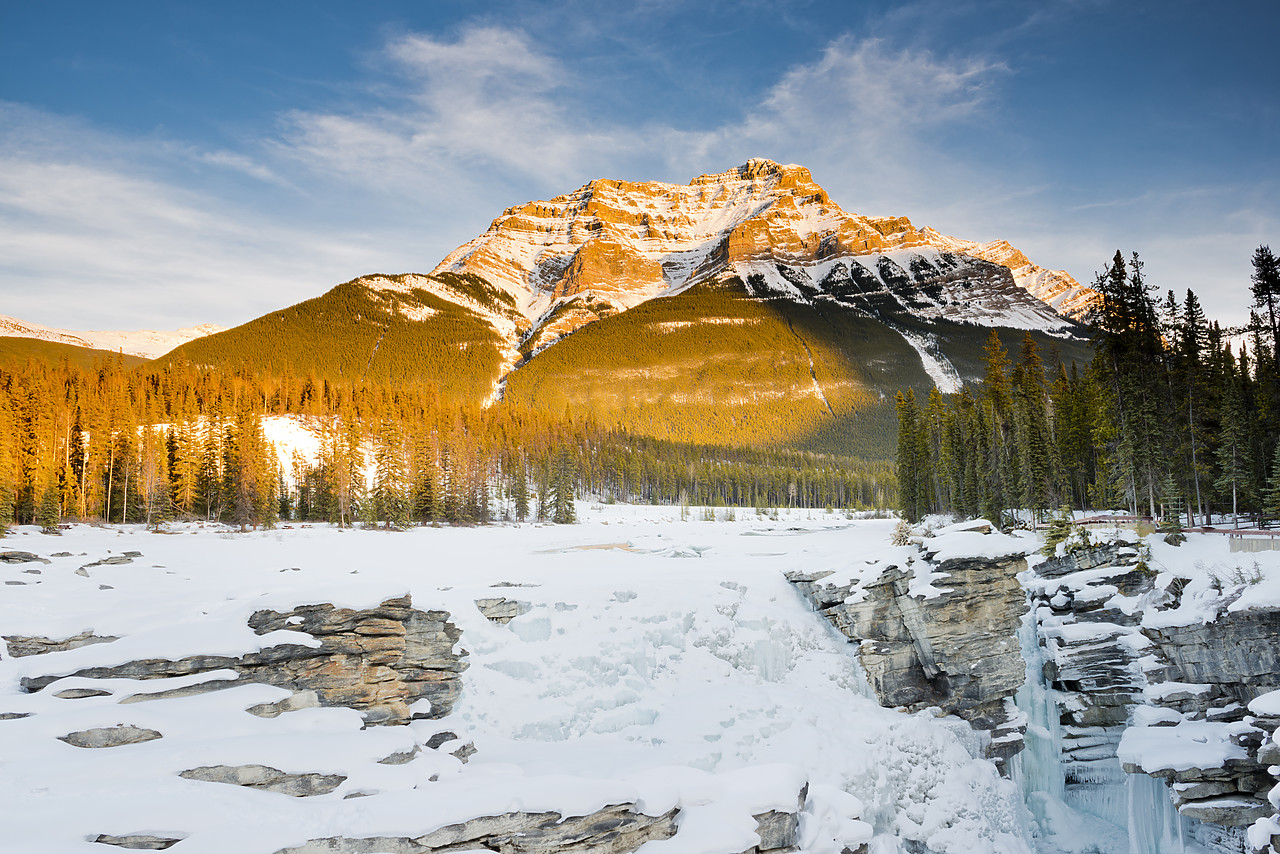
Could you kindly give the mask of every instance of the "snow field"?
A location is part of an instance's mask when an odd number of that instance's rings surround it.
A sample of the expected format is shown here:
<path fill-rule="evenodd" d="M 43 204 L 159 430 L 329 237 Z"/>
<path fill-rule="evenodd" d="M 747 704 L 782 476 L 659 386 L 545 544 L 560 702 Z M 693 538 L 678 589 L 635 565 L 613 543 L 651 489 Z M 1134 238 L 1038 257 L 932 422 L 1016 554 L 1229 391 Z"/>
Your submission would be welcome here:
<path fill-rule="evenodd" d="M 341 532 L 322 526 L 239 535 L 218 527 L 174 526 L 167 537 L 129 528 L 78 527 L 55 539 L 26 528 L 3 545 L 39 553 L 72 552 L 48 564 L 0 565 L 0 597 L 0 633 L 67 637 L 88 629 L 122 639 L 61 653 L 0 660 L 0 711 L 32 716 L 0 722 L 0 803 L 4 804 L 6 851 L 109 851 L 89 841 L 101 833 L 185 836 L 175 850 L 187 852 L 267 852 L 322 836 L 416 835 L 476 816 L 524 809 L 586 814 L 611 803 L 633 802 L 652 815 L 681 806 L 680 831 L 672 840 L 647 843 L 645 854 L 740 851 L 756 843 L 753 813 L 794 809 L 801 786 L 810 786 L 801 822 L 802 850 L 820 854 L 871 841 L 873 852 L 899 852 L 909 839 L 940 852 L 1029 852 L 1021 794 L 981 758 L 969 727 L 955 720 L 883 710 L 869 697 L 851 646 L 806 605 L 783 578 L 785 570 L 839 569 L 885 546 L 894 522 L 804 513 L 771 522 L 740 510 L 738 522 L 680 522 L 672 508 L 582 506 L 579 525 Z M 243 710 L 285 698 L 288 691 L 249 684 L 196 696 L 120 704 L 122 697 L 218 678 L 219 674 L 151 681 L 65 679 L 33 695 L 20 692 L 19 678 L 140 659 L 239 653 L 311 636 L 287 630 L 259 638 L 244 623 L 254 610 L 317 603 L 362 609 L 408 592 L 417 608 L 449 610 L 470 655 L 461 698 L 447 719 L 361 730 L 360 714 L 348 709 L 306 709 L 263 720 Z M 349 777 L 331 795 L 303 798 L 179 778 L 180 771 L 202 765 L 248 763 Z M 113 748 L 81 750 L 56 739 L 71 731 L 122 724 L 156 729 L 163 739 Z M 530 605 L 507 625 L 490 623 L 474 601 L 499 595 Z M 460 737 L 401 766 L 377 764 L 445 729 Z M 75 569 L 126 549 L 143 552 L 133 564 Z M 69 687 L 104 688 L 111 696 L 61 700 L 53 695 Z M 478 751 L 465 766 L 446 751 L 470 740 Z"/>

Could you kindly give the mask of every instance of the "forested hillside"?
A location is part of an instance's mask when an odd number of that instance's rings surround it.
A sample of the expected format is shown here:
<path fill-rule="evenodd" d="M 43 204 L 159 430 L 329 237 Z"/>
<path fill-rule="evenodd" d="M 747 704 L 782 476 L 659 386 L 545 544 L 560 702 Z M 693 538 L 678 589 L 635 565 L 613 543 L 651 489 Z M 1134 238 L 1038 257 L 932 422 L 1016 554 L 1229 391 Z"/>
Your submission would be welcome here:
<path fill-rule="evenodd" d="M 885 507 L 895 499 L 892 463 L 788 451 L 753 450 L 646 439 L 565 410 L 555 415 L 507 404 L 485 407 L 442 399 L 436 383 L 375 384 L 227 373 L 182 363 L 128 369 L 118 357 L 85 370 L 65 360 L 52 368 L 35 362 L 0 367 L 0 525 L 36 522 L 52 530 L 65 517 L 158 525 L 171 518 L 217 519 L 244 525 L 271 525 L 283 518 L 397 526 L 430 522 L 481 523 L 501 518 L 571 520 L 574 497 L 674 504 L 854 508 Z M 269 415 L 291 415 L 321 436 L 319 459 L 298 458 L 283 467 L 267 444 L 262 421 Z"/>
<path fill-rule="evenodd" d="M 1093 287 L 1103 296 L 1095 331 L 1096 357 L 1084 368 L 1045 363 L 1043 351 L 1028 336 L 1012 355 L 993 334 L 985 348 L 983 381 L 949 397 L 933 391 L 925 401 L 909 389 L 896 395 L 901 508 L 910 519 L 935 510 L 999 518 L 1005 508 L 1020 507 L 1042 512 L 1064 506 L 1076 508 L 1122 508 L 1151 516 L 1185 514 L 1190 523 L 1207 523 L 1213 514 L 1249 513 L 1260 519 L 1280 519 L 1280 347 L 1275 310 L 1280 299 L 1280 265 L 1266 246 L 1254 255 L 1253 294 L 1264 315 L 1253 314 L 1247 342 L 1234 354 L 1217 322 L 1208 322 L 1196 294 L 1189 290 L 1181 302 L 1172 291 L 1158 302 L 1136 254 L 1127 261 L 1119 252 Z"/>
<path fill-rule="evenodd" d="M 831 299 L 760 298 L 752 296 L 741 280 L 732 278 L 721 283 L 698 285 L 678 295 L 654 300 L 587 325 L 542 352 L 507 378 L 504 397 L 518 405 L 557 413 L 567 406 L 576 412 L 589 412 L 601 423 L 618 423 L 634 433 L 674 440 L 795 449 L 889 459 L 893 452 L 892 393 L 908 385 L 924 394 L 934 381 L 901 331 L 936 344 L 938 357 L 949 360 L 964 377 L 978 376 L 984 329 L 940 320 L 920 321 L 901 311 L 880 319 Z M 1083 343 L 1033 332 L 1035 339 L 1068 350 L 1063 356 L 1086 361 L 1090 354 Z M 1011 341 L 1021 332 L 1002 328 L 999 333 Z"/>
<path fill-rule="evenodd" d="M 339 285 L 321 296 L 269 314 L 232 329 L 189 342 L 156 361 L 160 368 L 188 362 L 225 371 L 355 384 L 366 382 L 375 384 L 427 382 L 437 385 L 442 398 L 463 402 L 481 402 L 491 393 L 500 373 L 502 340 L 486 319 L 474 311 L 406 281 L 404 276 L 369 276 Z M 493 306 L 508 295 L 494 292 L 474 277 L 449 276 L 451 286 L 476 302 Z M 388 282 L 401 287 L 370 287 L 370 281 Z"/>
<path fill-rule="evenodd" d="M 118 355 L 109 351 L 92 349 L 74 345 L 32 338 L 8 336 L 0 336 L 0 365 L 20 366 L 29 358 L 38 363 L 51 367 L 64 360 L 82 369 L 88 369 Z M 131 367 L 144 363 L 147 359 L 132 355 L 119 355 L 122 365 Z"/>

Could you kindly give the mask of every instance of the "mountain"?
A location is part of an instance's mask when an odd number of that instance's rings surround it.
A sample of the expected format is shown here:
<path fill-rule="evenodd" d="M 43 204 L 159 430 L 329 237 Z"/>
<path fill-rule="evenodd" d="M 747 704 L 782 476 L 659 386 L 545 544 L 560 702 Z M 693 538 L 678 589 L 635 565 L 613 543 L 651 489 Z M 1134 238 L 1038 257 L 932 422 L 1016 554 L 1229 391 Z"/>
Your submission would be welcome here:
<path fill-rule="evenodd" d="M 211 324 L 169 331 L 140 330 L 136 331 L 69 331 L 27 322 L 8 316 L 0 315 L 0 337 L 34 339 L 82 348 L 121 353 L 146 359 L 154 359 L 191 340 L 221 331 L 221 327 Z"/>
<path fill-rule="evenodd" d="M 843 211 L 802 167 L 751 159 L 743 166 L 681 185 L 597 179 L 570 194 L 507 209 L 483 234 L 453 251 L 428 274 L 370 275 L 345 283 L 318 297 L 177 348 L 162 359 L 337 380 L 435 383 L 445 398 L 483 402 L 504 399 L 521 406 L 579 413 L 657 437 L 883 456 L 891 452 L 894 391 L 907 387 L 953 391 L 982 373 L 981 348 L 992 328 L 1013 351 L 1026 333 L 1065 361 L 1089 358 L 1081 319 L 1098 298 L 1064 272 L 1042 269 L 1005 241 L 980 244 L 917 228 L 906 217 L 865 217 Z"/>

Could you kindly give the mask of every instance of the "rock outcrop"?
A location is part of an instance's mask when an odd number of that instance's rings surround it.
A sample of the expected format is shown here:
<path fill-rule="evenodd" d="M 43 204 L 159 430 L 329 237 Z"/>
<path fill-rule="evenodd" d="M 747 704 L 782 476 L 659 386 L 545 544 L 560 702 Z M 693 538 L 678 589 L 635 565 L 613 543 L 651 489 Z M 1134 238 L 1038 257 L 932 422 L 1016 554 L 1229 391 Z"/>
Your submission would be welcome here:
<path fill-rule="evenodd" d="M 414 610 L 408 595 L 365 610 L 340 609 L 328 604 L 300 606 L 288 612 L 256 611 L 248 623 L 259 635 L 281 630 L 304 632 L 319 640 L 319 646 L 286 643 L 239 656 L 195 656 L 177 660 L 147 659 L 114 666 L 87 668 L 68 673 L 23 678 L 22 683 L 26 691 L 38 691 L 62 677 L 156 679 L 230 669 L 240 674 L 236 680 L 217 680 L 164 692 L 136 695 L 123 702 L 178 696 L 225 688 L 246 682 L 260 682 L 294 690 L 295 697 L 259 710 L 264 717 L 311 705 L 351 707 L 362 712 L 367 724 L 403 724 L 414 718 L 439 718 L 449 714 L 461 691 L 460 675 L 466 668 L 466 652 L 453 650 L 461 634 L 446 612 Z M 429 710 L 409 708 L 423 699 L 429 701 Z"/>
<path fill-rule="evenodd" d="M 299 846 L 282 849 L 275 854 L 428 854 L 447 851 L 486 850 L 508 854 L 628 854 L 650 841 L 669 839 L 677 834 L 679 807 L 658 815 L 647 815 L 632 803 L 612 804 L 588 815 L 566 817 L 556 812 L 516 812 L 494 816 L 484 816 L 444 827 L 420 836 L 333 837 L 311 840 Z M 799 815 L 805 807 L 807 786 L 799 792 L 795 811 L 774 810 L 754 815 L 759 842 L 740 854 L 778 854 L 798 850 Z"/>
<path fill-rule="evenodd" d="M 917 710 L 935 707 L 969 721 L 976 729 L 990 733 L 989 756 L 999 763 L 1021 750 L 1023 724 L 1011 701 L 1026 676 L 1016 635 L 1025 607 L 1025 595 L 1016 577 L 1027 567 L 1022 555 L 994 558 L 959 558 L 933 563 L 924 551 L 908 566 L 888 566 L 876 578 L 861 582 L 861 596 L 852 596 L 853 584 L 835 586 L 821 582 L 832 573 L 791 572 L 786 575 L 824 617 L 859 647 L 858 653 L 869 680 L 882 705 Z M 929 596 L 911 593 L 911 581 L 922 573 L 938 573 L 946 589 Z"/>
<path fill-rule="evenodd" d="M 473 819 L 444 827 L 418 837 L 390 836 L 352 838 L 334 837 L 311 840 L 301 845 L 279 850 L 276 854 L 429 854 L 442 851 L 486 850 L 508 854 L 628 854 L 649 841 L 668 839 L 676 834 L 678 808 L 656 816 L 649 816 L 637 810 L 634 804 L 615 804 L 584 816 L 564 816 L 556 812 L 519 812 Z"/>
<path fill-rule="evenodd" d="M 134 834 L 118 836 L 100 834 L 91 841 L 96 843 L 114 846 L 129 850 L 167 850 L 182 841 L 182 837 L 163 837 L 147 834 Z"/>
<path fill-rule="evenodd" d="M 115 636 L 98 636 L 90 629 L 67 638 L 56 639 L 39 636 L 8 635 L 3 637 L 6 644 L 9 655 L 16 658 L 70 650 L 95 644 L 112 642 L 120 639 Z"/>

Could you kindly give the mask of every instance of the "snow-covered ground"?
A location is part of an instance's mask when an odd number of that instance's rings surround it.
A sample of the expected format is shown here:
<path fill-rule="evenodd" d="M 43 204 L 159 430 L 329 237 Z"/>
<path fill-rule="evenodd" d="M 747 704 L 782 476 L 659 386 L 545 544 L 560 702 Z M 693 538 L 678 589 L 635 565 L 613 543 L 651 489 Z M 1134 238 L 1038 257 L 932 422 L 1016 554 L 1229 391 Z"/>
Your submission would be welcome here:
<path fill-rule="evenodd" d="M 3 548 L 72 555 L 41 564 L 0 565 L 0 600 L 0 634 L 66 637 L 88 630 L 122 639 L 75 650 L 0 661 L 0 712 L 34 714 L 0 722 L 0 804 L 4 805 L 3 849 L 18 852 L 102 851 L 97 834 L 183 835 L 180 852 L 267 852 L 322 836 L 416 834 L 477 815 L 522 809 L 585 813 L 618 801 L 635 801 L 652 814 L 681 805 L 681 830 L 672 840 L 648 843 L 645 852 L 738 852 L 756 843 L 752 814 L 794 807 L 800 786 L 810 784 L 801 830 L 805 851 L 833 853 L 875 837 L 872 851 L 893 852 L 908 838 L 941 852 L 1028 851 L 1020 794 L 982 758 L 966 724 L 882 709 L 869 697 L 850 645 L 813 613 L 782 577 L 787 569 L 837 568 L 885 548 L 893 522 L 804 512 L 773 522 L 740 509 L 737 521 L 680 521 L 678 508 L 582 506 L 579 525 L 342 532 L 321 526 L 238 535 L 216 527 L 174 526 L 169 536 L 132 528 L 78 526 L 54 539 L 25 528 L 3 541 Z M 349 709 L 310 709 L 261 720 L 243 709 L 287 696 L 285 690 L 254 684 L 198 696 L 120 705 L 121 696 L 171 687 L 174 682 L 68 679 L 33 695 L 20 692 L 19 677 L 146 658 L 242 653 L 282 640 L 254 635 L 245 622 L 254 610 L 323 602 L 364 608 L 409 592 L 416 608 L 449 610 L 470 656 L 462 697 L 446 719 L 362 730 L 360 715 Z M 330 795 L 302 798 L 177 777 L 195 765 L 257 763 L 293 772 L 342 773 L 349 779 Z M 69 732 L 126 723 L 158 730 L 162 740 L 88 751 L 56 740 Z M 478 750 L 465 766 L 442 751 L 427 751 L 405 766 L 379 765 L 376 760 L 425 742 L 439 730 L 452 730 Z M 505 626 L 486 621 L 474 601 L 495 595 L 528 602 L 531 609 Z M 91 685 L 113 691 L 110 696 L 60 700 L 56 691 Z M 128 549 L 143 552 L 131 565 L 78 567 Z"/>
<path fill-rule="evenodd" d="M 54 538 L 20 527 L 0 547 L 36 552 L 51 563 L 0 564 L 0 634 L 65 638 L 88 630 L 120 639 L 59 653 L 0 659 L 0 850 L 19 852 L 102 852 L 98 834 L 180 836 L 179 852 L 271 852 L 320 837 L 418 835 L 470 818 L 520 810 L 586 814 L 612 803 L 632 802 L 651 815 L 681 806 L 680 831 L 670 840 L 646 843 L 644 854 L 739 852 L 756 844 L 754 814 L 793 809 L 801 786 L 809 785 L 800 831 L 804 852 L 831 853 L 869 841 L 872 854 L 927 849 L 943 853 L 1127 850 L 1123 832 L 1096 834 L 1063 807 L 1053 814 L 1057 837 L 1038 838 L 1018 788 L 997 774 L 967 724 L 954 719 L 882 709 L 871 697 L 851 645 L 813 612 L 782 576 L 789 570 L 844 572 L 890 558 L 893 522 L 798 510 L 773 520 L 739 509 L 734 521 L 681 520 L 678 507 L 580 505 L 578 525 L 419 529 L 402 532 L 342 531 L 320 525 L 241 534 L 219 526 L 175 525 L 163 536 L 133 526 L 75 527 Z M 284 689 L 254 683 L 203 695 L 121 704 L 123 697 L 231 675 L 225 672 L 165 680 L 67 678 L 37 693 L 22 693 L 19 679 L 149 658 L 240 654 L 283 642 L 315 642 L 297 631 L 258 636 L 245 623 L 254 611 L 320 603 L 362 609 L 408 592 L 416 608 L 449 610 L 470 656 L 461 698 L 447 718 L 365 729 L 357 711 L 341 708 L 303 709 L 265 720 L 244 710 L 289 696 Z M 1247 597 L 1272 596 L 1280 585 L 1280 553 L 1228 555 L 1225 539 L 1200 535 L 1181 550 L 1155 548 L 1153 569 L 1192 563 L 1198 575 L 1183 598 L 1190 620 L 1207 613 L 1215 575 L 1260 572 Z M 348 777 L 332 794 L 304 798 L 178 777 L 196 766 L 250 764 Z M 71 732 L 123 724 L 155 729 L 163 739 L 112 748 L 82 750 L 57 739 Z M 426 750 L 405 765 L 384 765 L 377 760 L 421 746 L 446 729 L 477 748 L 466 765 L 444 751 Z M 529 604 L 506 626 L 488 621 L 475 600 L 501 596 Z M 64 689 L 92 687 L 112 693 L 79 699 L 57 698 Z M 84 566 L 127 551 L 142 552 L 130 564 Z"/>

